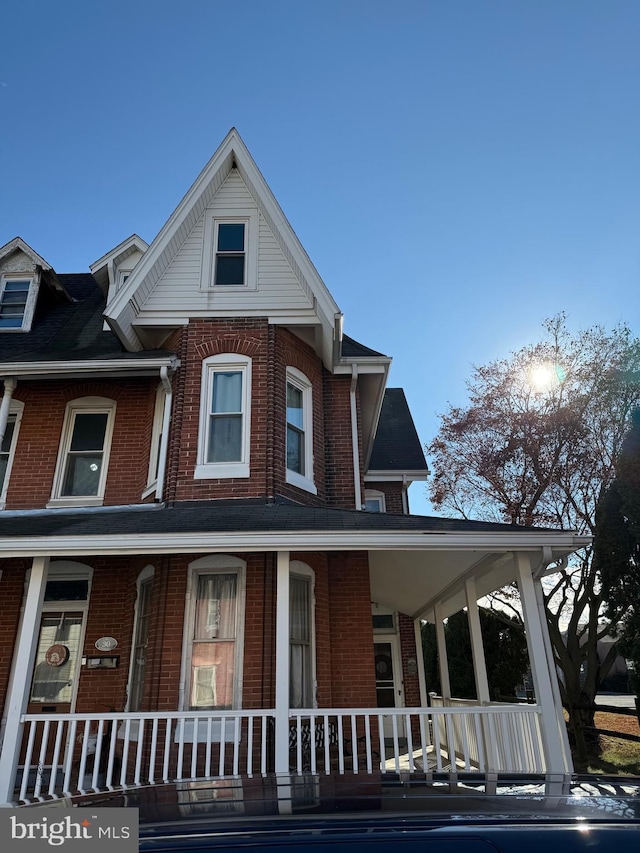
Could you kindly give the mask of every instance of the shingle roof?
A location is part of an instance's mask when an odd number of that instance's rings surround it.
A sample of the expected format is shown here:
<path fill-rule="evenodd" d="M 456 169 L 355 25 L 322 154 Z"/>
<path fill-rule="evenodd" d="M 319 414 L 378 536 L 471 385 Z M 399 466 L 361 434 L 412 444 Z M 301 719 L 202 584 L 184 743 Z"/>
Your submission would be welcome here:
<path fill-rule="evenodd" d="M 524 532 L 533 529 L 515 525 L 424 516 L 401 515 L 301 506 L 282 501 L 276 504 L 266 504 L 260 501 L 241 500 L 229 502 L 180 502 L 170 506 L 143 505 L 133 508 L 104 508 L 80 511 L 76 510 L 9 513 L 0 515 L 0 538 L 42 537 L 59 536 L 138 535 L 162 533 L 202 533 L 327 531 L 396 532 Z"/>
<path fill-rule="evenodd" d="M 341 350 L 342 357 L 347 358 L 372 357 L 380 357 L 387 358 L 383 354 L 368 347 L 356 341 L 347 335 L 343 334 Z"/>
<path fill-rule="evenodd" d="M 58 278 L 74 301 L 58 301 L 37 307 L 31 331 L 25 334 L 0 335 L 0 362 L 82 361 L 91 359 L 144 358 L 160 355 L 159 351 L 149 351 L 138 353 L 126 352 L 116 335 L 110 331 L 103 331 L 103 312 L 106 298 L 90 273 L 58 274 Z"/>
<path fill-rule="evenodd" d="M 368 469 L 375 471 L 427 471 L 428 469 L 422 448 L 406 399 L 403 389 L 399 388 L 386 389 L 371 457 Z"/>

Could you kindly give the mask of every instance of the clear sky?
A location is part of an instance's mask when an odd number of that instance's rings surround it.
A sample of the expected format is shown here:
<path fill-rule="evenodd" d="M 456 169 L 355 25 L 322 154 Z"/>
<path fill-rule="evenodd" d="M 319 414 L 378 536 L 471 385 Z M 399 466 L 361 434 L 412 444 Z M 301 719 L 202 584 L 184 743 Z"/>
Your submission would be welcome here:
<path fill-rule="evenodd" d="M 541 320 L 564 309 L 573 328 L 624 321 L 640 333 L 640 2 L 636 0 L 341 0 L 246 0 L 236 4 L 219 0 L 108 0 L 22 0 L 3 8 L 0 66 L 0 245 L 19 234 L 59 272 L 79 272 L 133 232 L 151 241 L 232 125 L 236 126 L 310 256 L 345 315 L 345 332 L 394 358 L 389 385 L 405 387 L 421 440 L 431 441 L 448 401 L 462 404 L 471 364 L 481 364 L 537 339 Z M 422 483 L 411 489 L 412 511 L 429 512 Z"/>

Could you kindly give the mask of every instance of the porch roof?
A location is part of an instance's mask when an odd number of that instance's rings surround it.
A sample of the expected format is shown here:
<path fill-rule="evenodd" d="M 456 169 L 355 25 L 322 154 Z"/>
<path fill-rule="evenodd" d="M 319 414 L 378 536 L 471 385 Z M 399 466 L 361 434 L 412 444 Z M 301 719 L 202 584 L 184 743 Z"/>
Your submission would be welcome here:
<path fill-rule="evenodd" d="M 0 515 L 0 557 L 70 556 L 222 552 L 327 550 L 360 550 L 369 552 L 372 600 L 414 616 L 426 614 L 436 600 L 452 602 L 447 609 L 451 614 L 465 605 L 461 593 L 466 577 L 474 577 L 479 597 L 507 583 L 513 578 L 513 551 L 537 552 L 536 561 L 554 561 L 589 543 L 589 538 L 571 532 L 488 522 L 425 516 L 397 515 L 298 505 L 283 501 L 273 504 L 252 500 L 220 502 L 179 502 L 172 505 L 147 505 L 55 510 L 33 510 L 5 512 Z"/>

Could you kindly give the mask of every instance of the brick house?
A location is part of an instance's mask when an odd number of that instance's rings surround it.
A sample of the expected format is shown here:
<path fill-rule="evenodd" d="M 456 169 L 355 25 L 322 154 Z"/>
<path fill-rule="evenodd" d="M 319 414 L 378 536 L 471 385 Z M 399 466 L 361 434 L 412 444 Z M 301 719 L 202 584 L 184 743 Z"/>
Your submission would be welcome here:
<path fill-rule="evenodd" d="M 586 542 L 574 533 L 409 515 L 407 487 L 428 471 L 403 390 L 386 388 L 390 358 L 344 335 L 340 310 L 301 246 L 237 132 L 232 129 L 150 246 L 135 234 L 92 264 L 89 273 L 61 274 L 19 237 L 0 248 L 0 593 L 5 603 L 0 616 L 0 689 L 3 699 L 0 799 L 10 802 L 117 785 L 242 773 L 322 771 L 498 772 L 519 771 L 565 774 L 572 769 L 538 590 L 542 572 Z M 520 587 L 536 696 L 534 706 L 491 703 L 477 611 L 478 598 L 514 579 Z M 469 611 L 478 701 L 451 698 L 442 621 L 463 607 Z M 436 622 L 443 696 L 429 698 L 419 641 L 421 619 Z"/>

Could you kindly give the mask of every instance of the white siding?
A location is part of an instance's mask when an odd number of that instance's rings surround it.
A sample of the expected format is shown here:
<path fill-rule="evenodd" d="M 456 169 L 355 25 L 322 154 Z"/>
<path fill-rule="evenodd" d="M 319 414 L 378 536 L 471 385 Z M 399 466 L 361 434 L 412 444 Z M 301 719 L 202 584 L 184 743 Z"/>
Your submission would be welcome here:
<path fill-rule="evenodd" d="M 200 288 L 203 249 L 204 215 L 201 216 L 188 235 L 182 235 L 183 242 L 146 299 L 139 319 L 144 322 L 146 312 L 199 313 L 262 311 L 266 313 L 280 309 L 309 309 L 313 304 L 307 294 L 307 288 L 296 277 L 262 214 L 258 212 L 258 290 L 226 291 L 220 287 L 214 291 Z M 238 172 L 233 170 L 209 203 L 208 208 L 214 215 L 233 216 L 235 210 L 257 209 L 256 203 Z"/>

